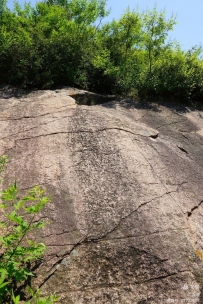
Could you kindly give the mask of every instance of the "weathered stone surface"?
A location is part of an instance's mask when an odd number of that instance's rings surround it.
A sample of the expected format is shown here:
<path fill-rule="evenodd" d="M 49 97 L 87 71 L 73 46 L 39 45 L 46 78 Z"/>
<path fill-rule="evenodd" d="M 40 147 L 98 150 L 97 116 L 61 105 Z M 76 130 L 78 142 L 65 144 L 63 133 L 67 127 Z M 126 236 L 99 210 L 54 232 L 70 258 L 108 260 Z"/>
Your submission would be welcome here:
<path fill-rule="evenodd" d="M 61 296 L 60 303 L 98 303 L 137 303 L 141 304 L 174 303 L 203 303 L 203 136 L 203 113 L 199 110 L 192 110 L 183 106 L 178 108 L 166 105 L 148 104 L 126 100 L 109 102 L 101 105 L 91 106 L 78 106 L 72 96 L 77 95 L 81 97 L 84 91 L 77 91 L 69 88 L 55 91 L 38 91 L 27 94 L 0 91 L 0 153 L 9 155 L 10 161 L 4 177 L 4 188 L 16 178 L 22 192 L 38 184 L 42 185 L 52 197 L 52 202 L 41 215 L 51 222 L 38 237 L 49 247 L 44 263 L 39 267 L 37 281 L 41 286 L 44 293 L 54 292 Z"/>

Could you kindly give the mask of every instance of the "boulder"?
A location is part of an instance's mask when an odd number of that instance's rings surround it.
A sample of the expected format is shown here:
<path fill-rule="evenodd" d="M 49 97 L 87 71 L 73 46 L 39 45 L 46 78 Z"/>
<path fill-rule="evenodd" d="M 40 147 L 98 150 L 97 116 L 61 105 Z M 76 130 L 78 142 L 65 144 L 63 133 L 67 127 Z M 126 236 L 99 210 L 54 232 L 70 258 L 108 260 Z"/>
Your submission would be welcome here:
<path fill-rule="evenodd" d="M 164 103 L 147 103 L 125 99 L 115 100 L 102 99 L 102 104 L 98 104 L 100 96 L 95 99 L 97 104 L 92 106 L 78 104 L 75 97 L 86 95 L 85 103 L 89 105 L 87 98 L 91 93 L 70 88 L 64 88 L 59 90 L 23 92 L 0 90 L 0 154 L 5 154 L 9 156 L 8 168 L 4 175 L 3 187 L 5 188 L 16 179 L 19 189 L 23 193 L 35 185 L 42 185 L 53 200 L 39 215 L 50 222 L 36 238 L 49 247 L 43 262 L 38 268 L 35 284 L 40 286 L 44 294 L 55 293 L 60 296 L 60 303 L 84 304 L 119 303 L 128 304 L 196 303 L 203 304 L 203 112 L 199 109 Z"/>

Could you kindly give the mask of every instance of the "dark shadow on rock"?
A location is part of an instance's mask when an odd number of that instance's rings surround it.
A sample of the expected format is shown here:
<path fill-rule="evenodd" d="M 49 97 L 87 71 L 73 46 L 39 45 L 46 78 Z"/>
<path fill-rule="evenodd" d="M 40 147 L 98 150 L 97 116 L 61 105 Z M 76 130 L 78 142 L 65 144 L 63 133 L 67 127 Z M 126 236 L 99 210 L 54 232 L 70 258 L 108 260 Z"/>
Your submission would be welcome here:
<path fill-rule="evenodd" d="M 146 101 L 139 101 L 128 99 L 124 99 L 118 98 L 111 102 L 104 103 L 101 105 L 107 108 L 116 108 L 119 103 L 119 106 L 126 109 L 130 109 L 134 108 L 140 110 L 148 110 L 156 112 L 160 112 L 160 106 L 163 106 L 169 109 L 174 112 L 181 114 L 187 113 L 191 111 L 196 111 L 203 112 L 203 106 L 198 104 L 194 106 L 191 105 L 186 103 L 185 104 L 180 102 L 180 103 L 172 101 L 152 101 L 154 102 Z M 203 119 L 203 115 L 202 113 L 202 117 Z"/>
<path fill-rule="evenodd" d="M 137 101 L 129 99 L 124 99 L 118 98 L 113 101 L 114 102 L 108 102 L 101 105 L 107 108 L 116 108 L 117 106 L 118 105 L 123 108 L 126 109 L 132 109 L 134 108 L 139 110 L 140 109 L 144 109 L 153 111 L 157 112 L 161 111 L 159 109 L 159 105 L 154 103 L 145 102 Z"/>
<path fill-rule="evenodd" d="M 198 111 L 202 112 L 203 110 L 203 106 L 200 104 L 195 104 L 193 105 L 189 103 L 178 102 L 170 101 L 163 101 L 159 104 L 162 105 L 168 108 L 173 111 L 178 112 L 176 113 L 182 114 L 187 113 L 191 111 Z"/>
<path fill-rule="evenodd" d="M 199 299 L 199 303 L 197 304 L 203 304 L 203 289 L 202 287 Z"/>
<path fill-rule="evenodd" d="M 90 106 L 95 105 L 102 104 L 102 105 L 109 102 L 113 100 L 115 100 L 115 96 L 108 96 L 97 94 L 90 92 L 82 91 L 84 92 L 75 92 L 72 94 L 68 94 L 73 98 L 74 98 L 79 105 L 85 105 Z"/>
<path fill-rule="evenodd" d="M 73 93 L 68 95 L 75 99 L 79 105 L 86 105 L 88 106 L 101 105 L 106 108 L 110 108 L 115 109 L 118 105 L 125 109 L 134 109 L 132 108 L 143 110 L 148 110 L 156 112 L 160 112 L 160 106 L 163 106 L 177 113 L 182 114 L 192 111 L 197 110 L 195 111 L 203 112 L 203 105 L 197 104 L 193 106 L 188 103 L 184 103 L 176 101 L 162 100 L 157 101 L 154 99 L 151 101 L 134 100 L 129 98 L 124 98 L 113 95 L 103 95 L 87 91 L 79 90 L 81 89 L 76 89 Z M 39 90 L 31 89 L 33 90 L 15 88 L 9 85 L 0 85 L 0 98 L 4 99 L 8 99 L 13 97 L 18 98 L 25 98 L 37 96 L 44 94 L 44 90 Z M 58 91 L 71 88 L 67 86 L 61 86 L 53 89 L 53 91 Z M 200 113 L 202 119 L 203 118 L 203 114 Z"/>
<path fill-rule="evenodd" d="M 45 92 L 42 90 L 35 90 L 21 89 L 13 87 L 9 85 L 1 85 L 0 88 L 0 98 L 4 99 L 15 98 L 25 98 L 29 97 L 42 95 Z"/>

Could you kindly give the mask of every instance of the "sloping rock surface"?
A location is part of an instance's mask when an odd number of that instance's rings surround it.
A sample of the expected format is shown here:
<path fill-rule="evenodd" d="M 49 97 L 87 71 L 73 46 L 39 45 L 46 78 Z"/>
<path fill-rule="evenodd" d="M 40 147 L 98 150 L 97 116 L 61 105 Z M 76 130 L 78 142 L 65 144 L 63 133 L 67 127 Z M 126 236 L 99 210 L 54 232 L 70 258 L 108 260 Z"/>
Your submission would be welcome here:
<path fill-rule="evenodd" d="M 52 203 L 48 205 L 40 216 L 48 219 L 50 223 L 37 238 L 45 243 L 49 248 L 44 261 L 39 267 L 36 283 L 40 285 L 45 294 L 56 293 L 61 297 L 60 302 L 65 304 L 96 303 L 152 304 L 167 303 L 203 303 L 203 140 L 203 112 L 185 107 L 168 106 L 167 104 L 150 104 L 128 100 L 112 101 L 99 105 L 92 106 L 78 105 L 74 98 L 80 97 L 88 92 L 66 88 L 56 91 L 38 91 L 28 94 L 0 91 L 0 153 L 8 155 L 10 160 L 4 179 L 4 187 L 16 180 L 22 193 L 35 185 L 41 184 L 52 197 Z"/>

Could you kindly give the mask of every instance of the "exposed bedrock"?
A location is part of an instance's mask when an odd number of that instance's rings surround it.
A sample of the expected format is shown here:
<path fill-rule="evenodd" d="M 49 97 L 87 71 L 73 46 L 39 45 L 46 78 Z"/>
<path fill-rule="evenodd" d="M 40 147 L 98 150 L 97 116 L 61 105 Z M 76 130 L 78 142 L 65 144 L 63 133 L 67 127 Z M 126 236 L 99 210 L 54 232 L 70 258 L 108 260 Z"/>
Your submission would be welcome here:
<path fill-rule="evenodd" d="M 36 284 L 40 285 L 44 294 L 56 293 L 61 297 L 60 302 L 65 304 L 100 303 L 124 304 L 203 303 L 203 136 L 203 112 L 182 106 L 178 108 L 161 104 L 150 104 L 126 100 L 112 101 L 95 106 L 77 105 L 74 95 L 82 96 L 83 91 L 65 88 L 57 91 L 39 91 L 25 95 L 0 94 L 0 153 L 8 155 L 10 160 L 4 176 L 4 187 L 16 180 L 22 193 L 33 186 L 40 184 L 52 197 L 52 201 L 40 215 L 50 222 L 37 238 L 48 246 L 45 259 L 37 271 Z"/>

